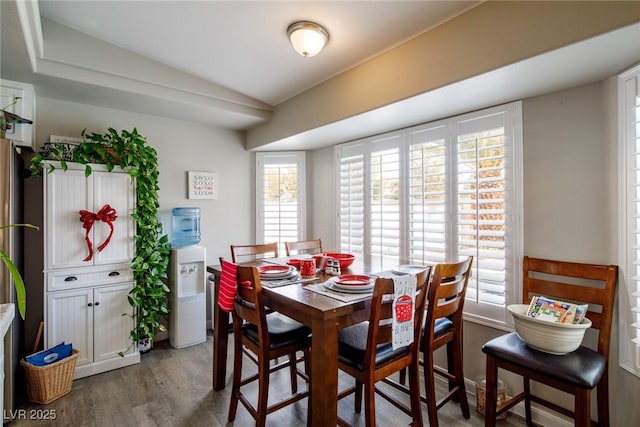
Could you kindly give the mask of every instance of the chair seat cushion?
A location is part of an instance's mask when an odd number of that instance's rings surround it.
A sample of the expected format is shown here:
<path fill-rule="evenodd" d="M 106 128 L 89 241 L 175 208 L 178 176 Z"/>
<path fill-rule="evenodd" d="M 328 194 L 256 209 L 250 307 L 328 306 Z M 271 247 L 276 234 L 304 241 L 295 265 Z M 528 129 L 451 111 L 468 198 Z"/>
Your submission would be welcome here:
<path fill-rule="evenodd" d="M 453 322 L 449 319 L 445 317 L 437 319 L 436 319 L 434 327 L 434 337 L 437 338 L 453 329 Z"/>
<path fill-rule="evenodd" d="M 573 352 L 563 355 L 555 355 L 536 350 L 528 346 L 516 333 L 512 332 L 494 339 L 484 344 L 482 348 L 483 352 L 500 360 L 504 360 L 519 366 L 563 382 L 584 388 L 594 388 L 600 380 L 604 371 L 606 362 L 604 357 L 592 349 L 582 346 Z"/>
<path fill-rule="evenodd" d="M 446 317 L 442 317 L 435 320 L 434 329 L 434 339 L 436 340 L 444 335 L 449 332 L 453 331 L 454 325 L 452 321 Z M 420 351 L 425 352 L 424 345 L 425 347 L 425 340 L 423 339 L 420 343 Z M 424 330 L 426 319 L 423 322 L 423 330 Z"/>
<path fill-rule="evenodd" d="M 311 332 L 309 328 L 297 321 L 277 312 L 274 312 L 266 316 L 270 342 L 272 349 L 305 339 L 309 339 Z M 258 343 L 258 336 L 256 324 L 246 323 L 243 326 L 243 333 L 255 342 Z"/>
<path fill-rule="evenodd" d="M 364 361 L 368 335 L 369 322 L 366 321 L 361 323 L 348 327 L 339 331 L 339 361 L 346 364 L 354 367 L 360 370 L 364 370 Z M 408 346 L 403 347 L 393 350 L 391 342 L 378 345 L 376 352 L 376 368 L 393 359 L 408 352 L 409 348 Z"/>

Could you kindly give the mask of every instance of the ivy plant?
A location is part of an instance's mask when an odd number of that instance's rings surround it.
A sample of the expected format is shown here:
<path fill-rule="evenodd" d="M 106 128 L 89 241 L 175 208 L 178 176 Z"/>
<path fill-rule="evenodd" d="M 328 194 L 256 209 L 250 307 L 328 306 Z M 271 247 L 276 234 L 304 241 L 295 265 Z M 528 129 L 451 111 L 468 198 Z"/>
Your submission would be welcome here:
<path fill-rule="evenodd" d="M 138 133 L 135 127 L 131 132 L 124 130 L 119 132 L 110 127 L 105 134 L 82 132 L 83 140 L 80 144 L 53 143 L 48 145 L 32 159 L 30 169 L 33 174 L 41 174 L 45 163 L 50 171 L 54 168 L 48 160 L 56 160 L 60 162 L 60 167 L 66 171 L 68 161 L 85 164 L 85 177 L 92 173 L 91 163 L 105 164 L 109 172 L 117 164 L 135 179 L 137 200 L 133 216 L 137 225 L 137 232 L 135 238 L 136 253 L 131 265 L 136 283 L 128 297 L 129 303 L 136 309 L 135 325 L 130 335 L 133 343 L 137 343 L 147 338 L 153 339 L 158 331 L 166 330 L 161 320 L 169 314 L 166 295 L 170 291 L 162 279 L 166 279 L 171 246 L 167 236 L 162 234 L 162 227 L 157 214 L 159 206 L 158 163 L 156 150 L 146 144 L 146 138 Z"/>

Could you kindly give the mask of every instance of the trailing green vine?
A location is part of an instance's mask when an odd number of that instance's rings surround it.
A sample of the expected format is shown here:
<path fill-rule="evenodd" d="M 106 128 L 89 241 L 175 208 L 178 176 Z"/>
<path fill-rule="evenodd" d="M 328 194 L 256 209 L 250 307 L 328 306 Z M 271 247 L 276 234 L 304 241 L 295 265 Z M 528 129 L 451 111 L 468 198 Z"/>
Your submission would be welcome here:
<path fill-rule="evenodd" d="M 157 332 L 167 330 L 161 322 L 168 314 L 166 293 L 170 291 L 162 279 L 166 278 L 171 246 L 167 236 L 162 234 L 162 226 L 158 218 L 157 211 L 159 207 L 158 163 L 156 150 L 146 144 L 146 138 L 138 133 L 135 128 L 130 132 L 124 130 L 119 133 L 111 127 L 103 134 L 82 132 L 83 140 L 80 144 L 55 143 L 46 145 L 42 151 L 33 157 L 30 168 L 32 174 L 40 174 L 47 163 L 50 171 L 54 167 L 46 160 L 58 160 L 63 171 L 67 169 L 67 161 L 85 164 L 85 176 L 92 174 L 91 163 L 105 164 L 109 172 L 117 164 L 136 180 L 136 190 L 137 202 L 133 217 L 137 225 L 137 232 L 135 238 L 136 253 L 131 265 L 136 283 L 128 297 L 129 303 L 134 307 L 136 314 L 135 326 L 130 335 L 134 344 L 146 338 L 154 338 Z"/>

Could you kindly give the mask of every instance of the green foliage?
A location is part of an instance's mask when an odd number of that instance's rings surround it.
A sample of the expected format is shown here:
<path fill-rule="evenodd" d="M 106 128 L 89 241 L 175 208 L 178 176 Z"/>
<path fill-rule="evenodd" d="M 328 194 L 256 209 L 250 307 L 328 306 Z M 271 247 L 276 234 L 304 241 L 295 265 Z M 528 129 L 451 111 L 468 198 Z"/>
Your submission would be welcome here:
<path fill-rule="evenodd" d="M 0 250 L 0 258 L 5 264 L 14 282 L 16 293 L 16 301 L 19 313 L 22 319 L 25 319 L 26 311 L 26 292 L 24 282 L 20 273 L 16 266 L 13 263 L 6 253 Z M 40 229 L 38 227 L 31 224 L 9 224 L 4 226 L 0 226 L 0 230 L 12 227 L 27 227 L 36 229 Z"/>
<path fill-rule="evenodd" d="M 85 172 L 86 177 L 92 173 L 90 163 L 106 164 L 108 172 L 117 164 L 136 180 L 137 203 L 133 216 L 137 225 L 137 232 L 135 238 L 136 254 L 131 264 L 136 284 L 127 298 L 136 311 L 136 324 L 131 333 L 131 339 L 135 344 L 145 338 L 154 338 L 157 332 L 166 330 L 160 321 L 169 314 L 166 293 L 170 291 L 162 279 L 166 278 L 171 246 L 167 236 L 162 234 L 162 226 L 158 218 L 157 211 L 159 206 L 158 163 L 156 150 L 146 144 L 146 138 L 138 133 L 135 128 L 130 132 L 124 130 L 119 132 L 110 127 L 104 134 L 82 132 L 83 142 L 78 145 L 58 144 L 51 144 L 33 158 L 30 169 L 33 174 L 40 174 L 45 163 L 51 171 L 52 167 L 46 160 L 58 160 L 62 169 L 66 170 L 66 162 L 70 161 L 86 165 Z"/>

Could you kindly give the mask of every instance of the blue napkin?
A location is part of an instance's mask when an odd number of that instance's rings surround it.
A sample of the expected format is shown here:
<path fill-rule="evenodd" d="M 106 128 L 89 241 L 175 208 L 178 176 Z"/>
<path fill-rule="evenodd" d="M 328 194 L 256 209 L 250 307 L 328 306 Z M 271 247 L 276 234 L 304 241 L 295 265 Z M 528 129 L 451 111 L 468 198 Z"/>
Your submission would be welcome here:
<path fill-rule="evenodd" d="M 63 341 L 62 343 L 51 348 L 32 355 L 27 357 L 25 357 L 25 361 L 35 366 L 45 366 L 61 360 L 71 355 L 72 351 L 72 344 L 65 344 Z"/>

